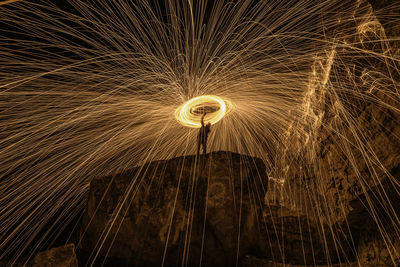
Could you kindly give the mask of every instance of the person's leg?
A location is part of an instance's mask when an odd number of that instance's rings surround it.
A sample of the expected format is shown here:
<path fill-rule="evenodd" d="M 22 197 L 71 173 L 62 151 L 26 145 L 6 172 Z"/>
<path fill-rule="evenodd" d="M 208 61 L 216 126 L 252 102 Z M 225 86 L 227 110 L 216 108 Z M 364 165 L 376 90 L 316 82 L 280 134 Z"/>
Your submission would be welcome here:
<path fill-rule="evenodd" d="M 201 138 L 199 137 L 198 137 L 197 144 L 197 155 L 196 153 L 197 157 L 198 159 L 200 155 Z"/>
<path fill-rule="evenodd" d="M 203 140 L 203 153 L 205 157 L 206 155 L 206 150 L 207 152 L 206 148 L 207 140 L 205 137 Z"/>

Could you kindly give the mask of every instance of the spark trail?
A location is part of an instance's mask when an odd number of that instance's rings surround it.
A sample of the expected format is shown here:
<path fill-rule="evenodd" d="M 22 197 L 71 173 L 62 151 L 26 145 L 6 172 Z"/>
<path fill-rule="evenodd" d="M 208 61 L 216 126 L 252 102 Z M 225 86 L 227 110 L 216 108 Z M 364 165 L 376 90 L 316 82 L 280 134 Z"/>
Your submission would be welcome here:
<path fill-rule="evenodd" d="M 226 115 L 209 118 L 214 123 L 208 146 L 213 151 L 226 150 L 263 158 L 271 176 L 287 182 L 306 177 L 314 177 L 315 184 L 308 185 L 310 201 L 319 207 L 308 216 L 327 214 L 327 222 L 336 215 L 329 199 L 319 199 L 325 193 L 324 182 L 331 176 L 320 169 L 329 162 L 321 163 L 318 155 L 323 137 L 330 133 L 335 145 L 342 148 L 344 157 L 364 193 L 384 177 L 395 181 L 357 118 L 361 105 L 375 105 L 386 113 L 399 114 L 398 69 L 399 57 L 388 48 L 389 42 L 399 40 L 385 36 L 364 2 L 327 0 L 323 1 L 180 1 L 87 1 L 71 0 L 60 4 L 50 1 L 8 1 L 0 3 L 0 210 L 0 258 L 21 259 L 34 241 L 34 252 L 47 241 L 54 239 L 57 231 L 83 209 L 91 177 L 113 173 L 156 160 L 195 153 L 198 117 L 191 128 L 181 124 L 175 117 L 188 119 L 182 107 L 191 99 L 203 96 L 214 96 L 220 110 L 229 109 Z M 347 65 L 349 58 L 369 57 L 381 63 L 386 69 L 358 69 L 357 64 Z M 368 90 L 357 86 L 357 73 L 362 72 L 363 81 Z M 288 192 L 289 200 L 299 206 L 293 192 Z M 364 165 L 354 159 L 359 153 Z M 367 169 L 368 178 L 362 174 Z"/>

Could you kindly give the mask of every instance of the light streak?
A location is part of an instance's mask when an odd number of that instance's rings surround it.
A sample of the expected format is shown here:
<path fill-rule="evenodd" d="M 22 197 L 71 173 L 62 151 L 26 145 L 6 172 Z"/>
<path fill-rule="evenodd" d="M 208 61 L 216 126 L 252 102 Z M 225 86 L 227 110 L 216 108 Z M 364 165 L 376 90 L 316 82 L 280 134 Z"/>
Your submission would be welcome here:
<path fill-rule="evenodd" d="M 4 1 L 0 1 L 0 6 L 13 3 L 21 1 L 24 1 L 22 0 L 6 0 Z"/>
<path fill-rule="evenodd" d="M 193 128 L 197 128 L 201 127 L 201 118 L 204 111 L 208 111 L 204 119 L 204 123 L 208 123 L 215 124 L 231 111 L 232 105 L 230 101 L 219 98 L 221 97 L 210 95 L 205 95 L 193 98 L 189 100 L 178 108 L 175 112 L 175 117 L 182 125 Z"/>
<path fill-rule="evenodd" d="M 0 258 L 21 259 L 24 252 L 39 250 L 42 243 L 52 239 L 56 229 L 84 210 L 87 191 L 92 177 L 123 171 L 147 162 L 195 154 L 200 115 L 194 108 L 202 104 L 212 111 L 204 119 L 214 125 L 208 140 L 210 152 L 224 150 L 255 156 L 263 159 L 271 176 L 281 181 L 286 200 L 297 207 L 302 205 L 298 195 L 306 195 L 313 209 L 305 211 L 306 215 L 322 225 L 346 219 L 352 195 L 348 194 L 352 185 L 363 195 L 385 179 L 398 184 L 389 171 L 398 160 L 398 150 L 376 144 L 376 135 L 392 145 L 400 139 L 398 131 L 399 122 L 399 55 L 388 44 L 399 40 L 398 36 L 388 37 L 365 1 L 330 0 L 212 1 L 163 1 L 163 10 L 156 1 L 91 1 L 69 0 L 66 9 L 50 1 L 0 1 Z M 342 186 L 349 191 L 327 185 L 337 178 L 352 181 Z M 394 229 L 400 232 L 397 215 L 391 212 Z M 368 203 L 369 212 L 379 221 L 373 206 Z M 400 17 L 390 14 L 391 23 L 400 21 Z M 367 127 L 386 129 L 378 134 Z M 389 209 L 391 201 L 380 203 Z M 35 238 L 41 239 L 31 250 Z M 292 189 L 293 184 L 302 190 Z M 342 177 L 332 177 L 339 172 Z"/>

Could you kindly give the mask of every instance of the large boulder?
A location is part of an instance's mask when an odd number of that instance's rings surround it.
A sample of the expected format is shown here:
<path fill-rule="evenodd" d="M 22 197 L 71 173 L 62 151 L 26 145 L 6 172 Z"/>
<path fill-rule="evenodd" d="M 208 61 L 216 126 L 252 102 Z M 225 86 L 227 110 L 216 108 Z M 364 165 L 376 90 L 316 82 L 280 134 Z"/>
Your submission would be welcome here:
<path fill-rule="evenodd" d="M 399 223 L 398 216 L 393 216 L 393 214 L 400 214 L 400 186 L 387 180 L 379 186 L 372 189 L 366 194 L 351 202 L 352 210 L 349 215 L 347 221 L 352 228 L 353 236 L 359 239 L 357 251 L 358 256 L 357 259 L 361 266 L 371 267 L 376 266 L 399 266 L 400 262 L 400 241 L 398 229 Z M 400 168 L 398 168 L 392 173 L 396 177 L 400 177 Z"/>
<path fill-rule="evenodd" d="M 262 258 L 272 260 L 277 263 L 284 263 L 293 265 L 312 266 L 317 265 L 338 264 L 350 261 L 354 258 L 355 254 L 351 245 L 351 237 L 349 232 L 345 226 L 337 224 L 331 225 L 324 224 L 322 219 L 319 223 L 308 218 L 308 216 L 300 214 L 297 210 L 275 205 L 268 205 L 264 211 L 265 233 L 260 240 L 260 247 Z"/>
<path fill-rule="evenodd" d="M 77 258 L 75 252 L 75 247 L 73 243 L 54 248 L 38 253 L 33 259 L 28 266 L 37 267 L 78 267 L 78 263 Z"/>
<path fill-rule="evenodd" d="M 263 200 L 267 189 L 268 181 L 264 163 L 260 159 L 228 152 L 214 152 L 197 162 L 195 156 L 180 157 L 165 161 L 153 162 L 119 174 L 96 178 L 91 181 L 87 210 L 84 218 L 81 249 L 86 261 L 96 261 L 111 265 L 135 265 L 158 266 L 163 263 L 167 265 L 174 265 L 184 262 L 190 265 L 217 266 L 230 266 L 239 261 L 244 254 L 256 251 L 261 234 Z"/>

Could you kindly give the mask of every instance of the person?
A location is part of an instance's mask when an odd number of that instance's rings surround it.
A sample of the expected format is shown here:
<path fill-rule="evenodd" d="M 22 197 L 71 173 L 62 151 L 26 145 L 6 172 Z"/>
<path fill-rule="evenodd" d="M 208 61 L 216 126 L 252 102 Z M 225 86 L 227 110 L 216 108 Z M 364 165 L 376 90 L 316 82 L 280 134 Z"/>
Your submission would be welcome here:
<path fill-rule="evenodd" d="M 204 121 L 204 117 L 206 116 L 207 112 L 204 112 L 201 118 L 201 126 L 198 137 L 197 156 L 198 158 L 200 154 L 200 149 L 201 145 L 203 149 L 203 154 L 206 155 L 207 140 L 208 136 L 211 131 L 210 126 L 211 128 L 211 124 L 209 121 L 205 126 Z"/>

